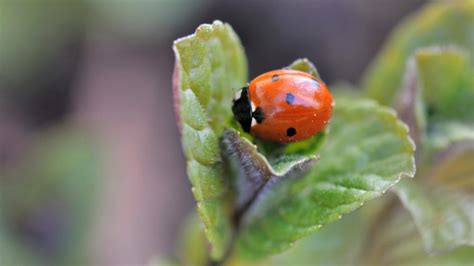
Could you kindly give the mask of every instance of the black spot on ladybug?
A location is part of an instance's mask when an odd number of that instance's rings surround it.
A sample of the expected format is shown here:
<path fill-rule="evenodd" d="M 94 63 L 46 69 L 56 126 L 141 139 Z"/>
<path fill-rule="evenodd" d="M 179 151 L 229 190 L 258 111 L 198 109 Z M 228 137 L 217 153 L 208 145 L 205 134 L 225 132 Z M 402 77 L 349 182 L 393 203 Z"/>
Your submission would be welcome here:
<path fill-rule="evenodd" d="M 292 93 L 287 93 L 286 96 L 286 102 L 291 105 L 292 104 L 294 103 L 295 97 Z"/>
<path fill-rule="evenodd" d="M 286 133 L 288 137 L 294 136 L 296 133 L 296 129 L 291 127 L 292 128 L 288 128 Z"/>
<path fill-rule="evenodd" d="M 272 79 L 273 82 L 275 82 L 279 80 L 279 75 L 275 74 L 276 75 L 273 75 L 271 79 Z"/>
<path fill-rule="evenodd" d="M 265 118 L 265 115 L 263 111 L 260 107 L 256 107 L 255 111 L 252 113 L 252 117 L 254 117 L 258 124 L 262 123 Z"/>

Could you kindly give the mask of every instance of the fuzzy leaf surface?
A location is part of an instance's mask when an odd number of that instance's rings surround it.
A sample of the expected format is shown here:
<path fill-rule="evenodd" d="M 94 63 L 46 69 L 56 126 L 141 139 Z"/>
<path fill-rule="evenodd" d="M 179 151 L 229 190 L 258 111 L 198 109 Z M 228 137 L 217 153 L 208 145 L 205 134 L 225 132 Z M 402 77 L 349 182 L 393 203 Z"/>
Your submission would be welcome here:
<path fill-rule="evenodd" d="M 355 101 L 338 99 L 326 140 L 319 149 L 320 160 L 310 172 L 300 179 L 287 179 L 265 191 L 262 191 L 262 200 L 255 202 L 243 218 L 242 230 L 237 237 L 237 254 L 243 259 L 259 259 L 269 255 L 281 252 L 292 246 L 293 242 L 320 229 L 323 225 L 340 219 L 341 215 L 353 211 L 362 205 L 364 201 L 378 197 L 405 176 L 414 176 L 414 145 L 408 134 L 407 128 L 397 117 L 394 111 L 388 108 L 382 107 L 371 101 Z"/>
<path fill-rule="evenodd" d="M 182 144 L 187 163 L 187 172 L 192 185 L 192 190 L 197 203 L 197 210 L 204 224 L 207 238 L 212 246 L 212 257 L 217 260 L 222 256 L 231 237 L 232 231 L 230 221 L 231 203 L 228 196 L 229 188 L 223 168 L 218 139 L 224 128 L 231 119 L 232 115 L 230 106 L 234 92 L 244 86 L 247 80 L 247 64 L 245 54 L 238 37 L 229 25 L 216 20 L 213 24 L 204 24 L 198 27 L 195 33 L 175 41 L 173 47 L 175 55 L 175 71 L 173 77 L 173 89 L 175 101 L 175 108 L 182 137 Z"/>

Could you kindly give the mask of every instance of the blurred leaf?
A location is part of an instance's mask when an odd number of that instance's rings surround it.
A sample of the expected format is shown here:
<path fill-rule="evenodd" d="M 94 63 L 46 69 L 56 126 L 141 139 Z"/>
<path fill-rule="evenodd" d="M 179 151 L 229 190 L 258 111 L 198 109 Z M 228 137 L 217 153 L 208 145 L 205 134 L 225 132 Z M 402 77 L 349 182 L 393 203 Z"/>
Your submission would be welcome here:
<path fill-rule="evenodd" d="M 405 125 L 398 120 L 394 112 L 390 109 L 382 107 L 370 101 L 348 101 L 338 100 L 330 126 L 326 142 L 322 146 L 320 150 L 321 159 L 309 174 L 301 179 L 286 179 L 262 191 L 243 219 L 242 230 L 237 237 L 237 255 L 245 259 L 257 259 L 286 250 L 298 239 L 320 229 L 322 225 L 338 220 L 342 214 L 350 212 L 362 205 L 364 201 L 380 196 L 390 187 L 397 183 L 402 176 L 413 176 L 414 172 L 413 145 Z"/>
<path fill-rule="evenodd" d="M 344 217 L 341 220 L 323 227 L 321 231 L 297 242 L 292 249 L 263 261 L 254 263 L 243 262 L 236 259 L 227 264 L 234 266 L 244 265 L 248 266 L 267 265 L 366 265 L 384 265 L 388 266 L 407 265 L 472 265 L 474 261 L 474 248 L 463 246 L 435 255 L 426 253 L 423 246 L 423 242 L 412 219 L 409 214 L 395 197 L 384 197 L 383 199 L 369 202 L 365 207 Z"/>
<path fill-rule="evenodd" d="M 320 79 L 320 76 L 314 64 L 311 62 L 306 58 L 302 58 L 296 60 L 287 67 L 289 69 L 297 70 L 305 72 L 319 79 Z"/>
<path fill-rule="evenodd" d="M 423 98 L 427 108 L 429 123 L 433 121 L 444 121 L 448 120 L 468 123 L 474 126 L 474 107 L 473 103 L 474 95 L 474 68 L 469 66 L 469 60 L 467 52 L 457 48 L 453 47 L 442 48 L 438 47 L 420 49 L 416 54 L 417 71 L 419 76 L 419 80 L 422 91 Z"/>
<path fill-rule="evenodd" d="M 424 101 L 423 101 L 419 84 L 419 79 L 415 59 L 411 58 L 407 62 L 403 82 L 397 97 L 395 100 L 395 107 L 400 117 L 400 119 L 406 123 L 410 130 L 410 136 L 414 141 L 417 148 L 416 151 L 416 157 L 418 158 L 422 149 L 422 141 L 425 137 L 426 125 L 426 117 Z"/>
<path fill-rule="evenodd" d="M 98 0 L 88 0 L 95 19 L 99 22 L 101 27 L 106 27 L 105 31 L 112 32 L 117 36 L 114 37 L 121 37 L 131 39 L 145 39 L 149 41 L 152 38 L 159 38 L 159 40 L 169 40 L 169 36 L 176 32 L 178 29 L 190 21 L 207 7 L 208 2 L 200 0 L 159 1 L 120 1 Z"/>
<path fill-rule="evenodd" d="M 13 236 L 6 226 L 3 220 L 6 219 L 5 213 L 3 211 L 4 202 L 0 202 L 0 221 L 0 261 L 0 265 L 46 265 L 43 263 L 41 263 L 39 257 L 26 245 L 22 245 L 18 239 Z M 1 196 L 0 200 L 2 200 Z"/>
<path fill-rule="evenodd" d="M 151 261 L 147 266 L 181 266 L 183 265 L 179 263 L 170 258 L 160 257 L 153 257 Z"/>
<path fill-rule="evenodd" d="M 473 141 L 474 139 L 474 125 L 470 126 L 464 123 L 454 122 L 446 122 L 442 123 L 436 123 L 432 125 L 428 134 L 429 139 L 427 139 L 425 144 L 428 146 L 430 155 L 443 150 L 447 148 L 451 145 L 458 142 L 470 140 Z"/>
<path fill-rule="evenodd" d="M 262 265 L 273 265 L 277 266 L 296 265 L 332 265 L 336 266 L 343 265 L 358 265 L 359 258 L 365 246 L 366 236 L 370 224 L 366 216 L 361 215 L 360 211 L 356 211 L 336 222 L 323 227 L 319 232 L 297 242 L 293 248 L 284 253 L 271 257 L 267 260 L 263 261 Z"/>
<path fill-rule="evenodd" d="M 450 190 L 443 188 L 420 183 L 413 180 L 404 180 L 394 188 L 405 207 L 409 210 L 421 234 L 426 249 L 430 252 L 436 252 L 449 250 L 464 245 L 474 245 L 474 197 L 459 191 Z M 470 176 L 465 178 L 474 178 L 474 173 Z"/>
<path fill-rule="evenodd" d="M 400 206 L 397 200 L 392 206 L 387 208 L 379 216 L 378 222 L 372 227 L 370 235 L 369 242 L 365 245 L 366 249 L 361 258 L 361 265 L 383 265 L 387 266 L 410 265 L 417 266 L 433 265 L 454 266 L 452 265 L 466 266 L 474 264 L 474 247 L 463 246 L 437 254 L 429 254 L 425 252 L 422 239 L 415 225 L 408 212 Z M 412 180 L 403 180 L 403 182 L 408 181 Z"/>
<path fill-rule="evenodd" d="M 244 86 L 247 80 L 247 64 L 243 49 L 237 36 L 230 26 L 219 21 L 215 21 L 212 25 L 206 24 L 199 26 L 195 33 L 189 36 L 176 40 L 173 47 L 176 61 L 173 82 L 176 112 L 178 117 L 178 124 L 181 130 L 183 148 L 187 161 L 187 172 L 193 187 L 193 194 L 197 202 L 197 208 L 201 218 L 204 222 L 206 235 L 212 246 L 212 257 L 217 260 L 222 256 L 230 240 L 232 232 L 230 220 L 231 203 L 228 197 L 228 185 L 225 179 L 220 154 L 218 139 L 227 123 L 232 117 L 230 105 L 234 90 L 239 89 Z"/>
<path fill-rule="evenodd" d="M 58 265 L 85 263 L 85 242 L 88 238 L 90 230 L 89 224 L 92 218 L 98 190 L 101 183 L 98 177 L 99 166 L 98 161 L 98 154 L 92 135 L 72 127 L 62 126 L 50 130 L 38 137 L 29 155 L 19 168 L 4 174 L 0 191 L 2 199 L 0 208 L 4 210 L 0 219 L 4 219 L 4 225 L 17 229 L 11 234 L 19 244 L 39 254 L 39 250 L 49 253 Z"/>
<path fill-rule="evenodd" d="M 269 258 L 261 262 L 253 263 L 248 263 L 237 260 L 231 261 L 230 265 L 235 266 L 244 265 L 248 266 L 267 265 L 350 265 L 384 265 L 388 266 L 407 265 L 444 265 L 448 266 L 457 265 L 472 265 L 474 261 L 474 248 L 464 246 L 439 254 L 431 255 L 425 252 L 422 240 L 418 231 L 409 214 L 394 197 L 384 197 L 383 200 L 371 201 L 363 208 L 342 218 L 341 220 L 323 227 L 318 233 L 310 236 L 296 243 L 294 247 L 286 252 Z"/>
<path fill-rule="evenodd" d="M 392 259 L 377 261 L 376 265 L 405 263 L 417 265 L 433 262 L 447 264 L 463 264 L 462 257 L 468 258 L 468 265 L 474 261 L 473 257 L 469 258 L 464 254 L 474 250 L 468 246 L 474 246 L 474 197 L 467 193 L 474 183 L 474 171 L 471 166 L 472 156 L 458 160 L 448 148 L 459 144 L 465 147 L 467 143 L 474 141 L 474 110 L 472 104 L 474 93 L 473 69 L 469 62 L 469 51 L 453 46 L 434 46 L 418 50 L 413 58 L 408 61 L 404 82 L 397 101 L 397 108 L 402 119 L 408 123 L 416 141 L 418 149 L 424 159 L 419 162 L 419 170 L 415 180 L 404 180 L 394 187 L 403 204 L 412 216 L 421 236 L 420 238 L 408 237 L 395 248 L 394 255 L 386 256 Z M 422 255 L 424 250 L 428 251 L 434 258 Z M 439 160 L 441 150 L 445 161 Z"/>
<path fill-rule="evenodd" d="M 430 181 L 440 185 L 444 188 L 453 189 L 460 191 L 463 191 L 471 195 L 474 195 L 474 164 L 471 162 L 474 162 L 474 139 L 467 141 L 463 141 L 455 143 L 438 155 L 433 167 L 428 177 Z"/>
<path fill-rule="evenodd" d="M 366 91 L 368 95 L 383 104 L 391 104 L 397 90 L 400 86 L 404 67 L 406 61 L 418 48 L 435 45 L 455 45 L 460 47 L 466 49 L 470 56 L 470 60 L 474 60 L 474 40 L 472 37 L 474 34 L 474 1 L 470 0 L 464 1 L 438 1 L 429 4 L 420 11 L 404 20 L 394 31 L 390 36 L 384 47 L 375 60 L 374 60 L 362 79 L 362 86 Z M 440 78 L 445 77 L 445 75 L 440 75 Z"/>
<path fill-rule="evenodd" d="M 396 186 L 395 189 L 403 204 L 410 212 L 421 234 L 426 250 L 433 253 L 453 249 L 459 246 L 466 245 L 474 246 L 474 195 L 470 192 L 474 191 L 474 167 L 472 163 L 474 159 L 474 141 L 459 143 L 458 147 L 453 147 L 444 152 L 442 158 L 438 159 L 423 180 L 418 177 L 417 181 L 405 180 Z"/>
<path fill-rule="evenodd" d="M 343 98 L 347 99 L 348 98 L 361 100 L 368 99 L 363 94 L 361 90 L 350 83 L 343 81 L 337 81 L 336 83 L 331 85 L 330 90 L 334 98 Z"/>
<path fill-rule="evenodd" d="M 474 247 L 464 246 L 457 248 L 445 253 L 443 253 L 437 256 L 425 256 L 412 264 L 421 266 L 426 265 L 442 265 L 451 266 L 455 265 L 464 266 L 472 266 L 474 263 Z"/>
<path fill-rule="evenodd" d="M 50 75 L 51 67 L 63 63 L 64 57 L 71 61 L 72 56 L 70 52 L 73 45 L 77 43 L 85 22 L 86 4 L 84 0 L 66 0 L 62 1 L 50 0 L 44 0 L 40 2 L 32 1 L 20 1 L 0 0 L 0 8 L 1 12 L 0 23 L 0 86 L 1 84 L 0 96 L 4 96 L 24 97 L 43 87 L 36 84 L 28 83 L 33 81 L 38 82 L 39 78 L 43 81 L 46 76 Z M 54 75 L 58 75 L 57 71 L 61 71 L 63 69 L 56 69 Z M 47 88 L 51 90 L 56 88 Z"/>
<path fill-rule="evenodd" d="M 423 142 L 428 149 L 425 156 L 429 157 L 453 143 L 469 139 L 474 141 L 474 107 L 473 103 L 474 95 L 474 68 L 469 66 L 467 55 L 465 51 L 453 47 L 445 48 L 439 48 L 435 47 L 422 49 L 416 53 L 417 70 L 419 77 L 419 81 L 423 97 L 426 107 L 426 114 L 428 126 L 427 139 Z"/>
<path fill-rule="evenodd" d="M 461 141 L 474 139 L 474 107 L 471 102 L 474 97 L 474 89 L 473 68 L 468 65 L 466 53 L 458 48 L 452 47 L 443 48 L 437 47 L 419 49 L 414 57 L 408 60 L 404 77 L 404 81 L 395 103 L 396 108 L 401 118 L 410 127 L 410 134 L 417 146 L 417 153 L 422 159 L 420 163 L 430 162 L 435 155 L 452 144 Z M 429 165 L 419 165 L 423 167 Z"/>

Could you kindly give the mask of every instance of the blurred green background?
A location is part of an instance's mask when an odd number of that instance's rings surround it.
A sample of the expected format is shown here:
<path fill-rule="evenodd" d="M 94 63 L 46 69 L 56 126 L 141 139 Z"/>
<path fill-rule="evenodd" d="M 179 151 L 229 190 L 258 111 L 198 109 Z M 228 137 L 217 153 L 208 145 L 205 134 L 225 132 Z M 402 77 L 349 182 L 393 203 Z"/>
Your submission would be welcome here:
<path fill-rule="evenodd" d="M 173 40 L 191 33 L 200 24 L 219 19 L 232 25 L 241 38 L 249 59 L 250 77 L 285 65 L 297 58 L 306 57 L 315 62 L 322 77 L 329 85 L 343 79 L 357 84 L 364 69 L 377 52 L 390 31 L 399 20 L 422 5 L 422 0 L 313 0 L 283 1 L 153 0 L 52 0 L 32 1 L 0 0 L 0 265 L 147 265 L 152 257 L 170 254 L 174 248 L 178 228 L 194 205 L 187 178 L 172 106 L 171 77 L 174 62 L 171 47 Z"/>

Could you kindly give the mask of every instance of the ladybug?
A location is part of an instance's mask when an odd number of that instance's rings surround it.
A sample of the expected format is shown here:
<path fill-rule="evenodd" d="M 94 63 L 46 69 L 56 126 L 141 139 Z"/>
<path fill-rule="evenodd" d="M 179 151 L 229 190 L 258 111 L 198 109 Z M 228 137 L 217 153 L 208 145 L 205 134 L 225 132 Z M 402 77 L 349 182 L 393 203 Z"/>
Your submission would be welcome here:
<path fill-rule="evenodd" d="M 248 86 L 241 89 L 237 94 L 233 102 L 232 110 L 235 118 L 240 124 L 244 131 L 248 132 L 261 140 L 286 143 L 304 140 L 309 138 L 322 130 L 328 122 L 331 117 L 333 105 L 333 98 L 323 81 L 305 72 L 294 70 L 282 69 L 267 72 L 253 79 Z"/>

